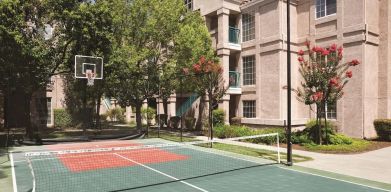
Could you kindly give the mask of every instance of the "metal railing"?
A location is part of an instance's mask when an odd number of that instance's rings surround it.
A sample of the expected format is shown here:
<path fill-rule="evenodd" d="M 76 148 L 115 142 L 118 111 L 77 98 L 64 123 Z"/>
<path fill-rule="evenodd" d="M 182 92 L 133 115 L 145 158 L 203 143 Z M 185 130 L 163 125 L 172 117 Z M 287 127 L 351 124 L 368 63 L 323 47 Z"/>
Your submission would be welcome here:
<path fill-rule="evenodd" d="M 240 73 L 236 71 L 229 71 L 229 87 L 236 88 L 240 87 Z"/>
<path fill-rule="evenodd" d="M 229 30 L 229 41 L 230 43 L 239 44 L 240 42 L 240 29 L 239 29 L 235 27 L 231 27 L 230 25 Z"/>

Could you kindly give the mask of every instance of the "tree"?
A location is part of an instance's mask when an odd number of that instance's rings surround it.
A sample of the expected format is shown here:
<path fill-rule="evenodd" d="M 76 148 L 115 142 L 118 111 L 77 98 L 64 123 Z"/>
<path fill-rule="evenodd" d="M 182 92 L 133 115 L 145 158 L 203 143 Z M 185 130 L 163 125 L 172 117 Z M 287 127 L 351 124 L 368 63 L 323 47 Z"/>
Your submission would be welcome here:
<path fill-rule="evenodd" d="M 321 123 L 322 118 L 324 118 L 325 128 L 327 127 L 326 106 L 336 104 L 337 100 L 341 98 L 344 94 L 343 89 L 348 82 L 351 77 L 352 79 L 352 71 L 349 70 L 350 67 L 358 65 L 359 61 L 355 59 L 346 63 L 342 63 L 343 53 L 343 48 L 333 44 L 326 48 L 316 46 L 310 47 L 310 43 L 307 41 L 306 46 L 308 50 L 305 53 L 302 49 L 298 53 L 299 55 L 298 60 L 300 64 L 299 71 L 303 79 L 301 86 L 296 91 L 298 100 L 309 106 L 314 105 L 316 106 L 316 120 L 318 129 L 317 131 L 318 135 L 317 140 L 317 144 L 322 144 L 322 136 L 323 138 Z M 326 145 L 328 140 L 327 131 L 325 129 L 326 137 Z M 306 53 L 308 56 L 304 57 Z"/>
<path fill-rule="evenodd" d="M 204 21 L 199 12 L 188 12 L 184 18 L 178 34 L 176 36 L 174 40 L 174 44 L 175 44 L 173 56 L 176 64 L 175 73 L 180 75 L 175 77 L 176 85 L 175 90 L 178 90 L 179 81 L 183 81 L 186 86 L 186 90 L 179 90 L 181 91 L 196 92 L 200 99 L 198 119 L 197 118 L 196 127 L 197 129 L 201 129 L 202 125 L 203 117 L 205 106 L 205 100 L 206 93 L 205 89 L 197 89 L 197 87 L 192 78 L 188 78 L 182 74 L 182 70 L 185 68 L 191 69 L 194 64 L 202 57 L 207 58 L 211 60 L 216 61 L 215 52 L 212 46 L 210 35 Z"/>
<path fill-rule="evenodd" d="M 53 31 L 50 26 L 53 22 L 50 16 L 50 6 L 46 1 L 34 0 L 28 1 L 6 0 L 0 2 L 0 40 L 2 44 L 0 48 L 0 90 L 5 94 L 5 114 L 8 109 L 8 104 L 13 95 L 23 95 L 23 117 L 26 121 L 26 132 L 28 136 L 32 137 L 37 130 L 37 126 L 31 124 L 31 111 L 30 109 L 32 96 L 35 92 L 44 90 L 50 77 L 56 73 L 62 63 L 61 61 L 66 54 L 67 46 L 64 39 L 59 32 L 58 34 L 55 28 Z M 9 127 L 9 123 L 5 124 Z"/>
<path fill-rule="evenodd" d="M 217 58 L 207 59 L 202 55 L 198 62 L 194 64 L 191 68 L 183 68 L 183 73 L 188 77 L 189 77 L 193 85 L 195 85 L 197 92 L 201 93 L 205 93 L 208 97 L 208 105 L 209 103 L 208 111 L 208 115 L 209 133 L 211 138 L 213 139 L 213 106 L 214 103 L 218 103 L 221 98 L 223 97 L 227 90 L 227 87 L 224 87 L 224 81 L 222 75 L 223 71 L 221 65 L 218 63 Z"/>
<path fill-rule="evenodd" d="M 112 46 L 114 30 L 114 21 L 117 17 L 115 10 L 117 3 L 116 1 L 107 1 L 103 0 L 89 1 L 82 1 L 52 0 L 50 2 L 55 28 L 59 29 L 61 34 L 67 39 L 68 48 L 67 52 L 68 54 L 62 66 L 64 73 L 67 74 L 65 87 L 66 95 L 66 101 L 68 108 L 72 114 L 77 114 L 78 117 L 85 117 L 80 119 L 84 124 L 91 123 L 87 121 L 93 113 L 86 108 L 95 108 L 96 114 L 95 118 L 96 122 L 95 126 L 99 128 L 100 118 L 99 114 L 101 98 L 108 92 L 106 81 L 96 80 L 93 87 L 87 87 L 86 80 L 74 79 L 72 74 L 74 66 L 74 56 L 79 55 L 96 56 L 103 57 L 103 62 L 108 63 L 112 53 Z M 109 75 L 111 71 L 109 67 L 104 67 L 105 76 Z M 84 130 L 87 126 L 83 126 Z"/>
<path fill-rule="evenodd" d="M 161 70 L 167 69 L 165 75 L 170 76 L 170 67 L 166 67 L 171 61 L 169 56 L 172 45 L 172 40 L 178 29 L 178 23 L 185 12 L 184 6 L 178 6 L 184 3 L 179 0 L 153 0 L 149 1 L 139 0 L 135 0 L 130 2 L 121 2 L 117 8 L 118 17 L 115 24 L 116 28 L 114 50 L 109 66 L 113 68 L 113 73 L 109 77 L 111 92 L 117 99 L 121 105 L 126 106 L 133 105 L 136 109 L 136 118 L 137 128 L 141 131 L 141 107 L 144 100 L 152 97 L 158 93 Z M 164 80 L 169 78 L 160 78 Z"/>

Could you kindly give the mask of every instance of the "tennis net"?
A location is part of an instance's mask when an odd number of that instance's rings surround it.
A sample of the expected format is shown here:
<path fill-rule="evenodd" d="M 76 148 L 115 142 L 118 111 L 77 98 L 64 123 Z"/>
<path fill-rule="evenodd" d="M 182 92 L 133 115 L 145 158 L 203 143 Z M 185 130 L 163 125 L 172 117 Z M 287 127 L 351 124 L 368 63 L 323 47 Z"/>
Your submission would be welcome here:
<path fill-rule="evenodd" d="M 126 146 L 105 147 L 101 148 L 94 147 L 81 149 L 29 152 L 24 155 L 33 181 L 31 185 L 32 191 L 123 191 L 168 183 L 181 182 L 196 178 L 224 174 L 233 174 L 234 171 L 272 164 L 279 163 L 280 157 L 277 133 L 233 138 L 180 143 L 157 140 L 142 140 L 134 142 Z M 232 152 L 240 152 L 244 150 L 248 153 L 261 154 L 267 154 L 262 158 L 243 155 Z M 263 144 L 251 144 L 255 142 Z"/>

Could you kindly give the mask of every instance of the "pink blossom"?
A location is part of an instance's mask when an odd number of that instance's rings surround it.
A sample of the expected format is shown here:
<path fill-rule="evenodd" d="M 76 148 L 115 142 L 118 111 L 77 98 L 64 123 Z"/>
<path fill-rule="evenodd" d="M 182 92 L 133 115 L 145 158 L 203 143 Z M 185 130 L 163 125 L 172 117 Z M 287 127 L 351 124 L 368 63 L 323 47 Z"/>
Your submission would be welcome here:
<path fill-rule="evenodd" d="M 346 77 L 351 78 L 352 76 L 352 71 L 346 71 Z"/>
<path fill-rule="evenodd" d="M 304 58 L 302 57 L 298 57 L 298 61 L 301 62 L 305 61 L 304 60 Z"/>
<path fill-rule="evenodd" d="M 325 48 L 322 52 L 322 55 L 325 56 L 329 55 L 330 52 L 326 49 Z"/>
<path fill-rule="evenodd" d="M 348 64 L 351 66 L 355 66 L 361 63 L 356 59 L 354 59 Z"/>
<path fill-rule="evenodd" d="M 332 44 L 329 49 L 331 52 L 335 52 L 337 48 L 337 45 L 336 44 Z"/>
<path fill-rule="evenodd" d="M 298 54 L 301 56 L 305 55 L 304 54 L 304 51 L 303 50 L 299 50 Z"/>

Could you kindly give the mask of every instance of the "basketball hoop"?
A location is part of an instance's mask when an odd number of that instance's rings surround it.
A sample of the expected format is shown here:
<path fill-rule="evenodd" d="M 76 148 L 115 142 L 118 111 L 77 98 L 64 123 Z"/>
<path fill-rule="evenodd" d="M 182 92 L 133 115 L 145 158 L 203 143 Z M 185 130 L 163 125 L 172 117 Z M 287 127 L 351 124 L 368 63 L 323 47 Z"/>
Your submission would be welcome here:
<path fill-rule="evenodd" d="M 87 84 L 87 86 L 93 86 L 94 84 L 95 73 L 92 72 L 92 70 L 86 70 Z"/>

